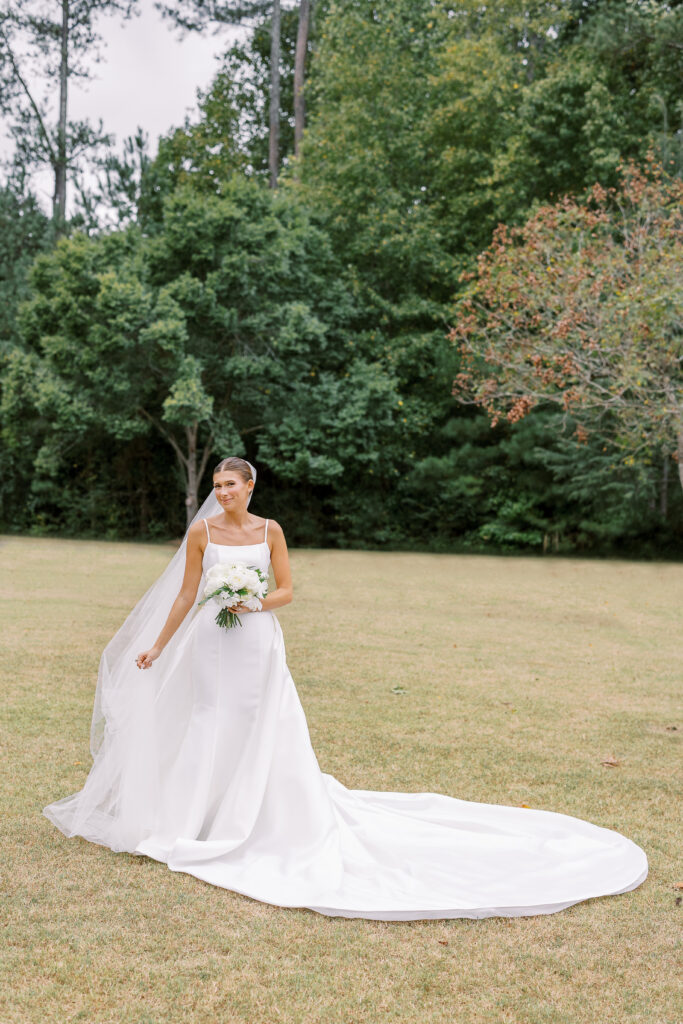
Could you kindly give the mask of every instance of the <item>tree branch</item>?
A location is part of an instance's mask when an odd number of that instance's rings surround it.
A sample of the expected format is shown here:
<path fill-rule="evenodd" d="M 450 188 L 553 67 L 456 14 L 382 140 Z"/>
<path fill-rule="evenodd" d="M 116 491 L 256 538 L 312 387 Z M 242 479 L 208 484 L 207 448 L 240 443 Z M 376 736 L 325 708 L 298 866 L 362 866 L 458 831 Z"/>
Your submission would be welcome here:
<path fill-rule="evenodd" d="M 11 48 L 10 42 L 4 29 L 0 26 L 0 34 L 15 75 L 23 89 L 39 122 L 41 132 L 50 154 L 50 161 L 53 167 L 57 164 L 57 156 L 51 142 L 40 111 L 22 75 Z"/>
<path fill-rule="evenodd" d="M 203 451 L 198 471 L 198 482 L 200 482 L 206 469 L 209 457 L 213 449 L 214 434 L 211 434 Z"/>
<path fill-rule="evenodd" d="M 186 470 L 189 470 L 189 460 L 182 451 L 172 434 L 163 427 L 160 422 L 150 415 L 144 408 L 140 407 L 138 410 L 139 414 L 150 422 L 168 442 L 173 448 L 179 460 Z"/>

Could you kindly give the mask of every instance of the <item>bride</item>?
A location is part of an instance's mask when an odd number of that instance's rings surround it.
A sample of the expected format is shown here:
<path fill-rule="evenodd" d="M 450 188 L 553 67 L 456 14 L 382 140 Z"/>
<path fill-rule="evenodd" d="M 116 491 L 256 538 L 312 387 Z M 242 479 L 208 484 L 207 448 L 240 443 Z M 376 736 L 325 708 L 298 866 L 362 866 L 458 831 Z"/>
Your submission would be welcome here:
<path fill-rule="evenodd" d="M 306 719 L 287 665 L 282 631 L 273 610 L 293 600 L 286 540 L 279 524 L 248 512 L 257 472 L 245 459 L 227 458 L 215 468 L 213 490 L 194 519 L 178 552 L 106 647 L 100 662 L 91 730 L 92 768 L 82 790 L 47 806 L 43 812 L 64 834 L 162 861 L 170 868 L 273 905 L 307 908 L 326 915 L 386 920 L 533 915 L 557 912 L 585 899 L 633 890 L 647 877 L 648 863 L 644 851 L 622 834 L 561 813 L 473 802 L 429 792 L 400 793 L 352 790 L 321 770 L 310 742 Z M 239 625 L 226 629 L 216 624 L 214 602 L 199 603 L 210 566 L 238 562 L 273 572 L 276 584 L 256 610 L 235 603 Z"/>

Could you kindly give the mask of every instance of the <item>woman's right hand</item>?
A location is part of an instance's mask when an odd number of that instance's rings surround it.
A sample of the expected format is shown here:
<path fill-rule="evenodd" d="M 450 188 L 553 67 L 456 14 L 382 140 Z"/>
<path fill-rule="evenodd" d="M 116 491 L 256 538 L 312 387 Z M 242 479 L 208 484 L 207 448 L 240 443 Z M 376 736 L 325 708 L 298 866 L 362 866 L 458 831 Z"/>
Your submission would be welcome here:
<path fill-rule="evenodd" d="M 161 652 L 160 648 L 154 646 L 148 650 L 138 655 L 136 659 L 136 664 L 139 669 L 146 669 L 151 667 L 154 660 L 158 658 Z"/>

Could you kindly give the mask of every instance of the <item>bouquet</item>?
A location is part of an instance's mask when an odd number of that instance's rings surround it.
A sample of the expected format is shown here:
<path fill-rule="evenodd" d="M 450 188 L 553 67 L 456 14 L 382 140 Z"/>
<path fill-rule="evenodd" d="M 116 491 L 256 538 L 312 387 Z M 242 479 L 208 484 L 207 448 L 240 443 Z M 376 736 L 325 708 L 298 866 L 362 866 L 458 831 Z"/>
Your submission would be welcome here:
<path fill-rule="evenodd" d="M 199 602 L 200 606 L 212 598 L 222 605 L 215 620 L 218 625 L 227 629 L 242 624 L 237 613 L 230 611 L 230 606 L 239 603 L 243 604 L 251 610 L 256 611 L 261 610 L 261 600 L 266 596 L 268 589 L 268 580 L 262 570 L 255 566 L 250 566 L 240 562 L 219 563 L 210 567 L 207 572 L 203 599 Z"/>

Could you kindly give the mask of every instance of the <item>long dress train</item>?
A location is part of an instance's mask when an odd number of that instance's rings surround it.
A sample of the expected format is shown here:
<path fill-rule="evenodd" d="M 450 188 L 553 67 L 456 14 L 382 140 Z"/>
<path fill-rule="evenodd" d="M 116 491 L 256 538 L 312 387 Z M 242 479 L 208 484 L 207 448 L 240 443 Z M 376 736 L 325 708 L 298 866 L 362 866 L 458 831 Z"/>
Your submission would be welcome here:
<path fill-rule="evenodd" d="M 307 908 L 326 915 L 387 920 L 475 918 L 552 914 L 585 899 L 633 890 L 648 876 L 645 851 L 620 833 L 561 813 L 467 801 L 436 793 L 396 793 L 349 789 L 321 770 L 311 744 L 305 715 L 286 662 L 284 640 L 277 617 L 270 612 L 244 614 L 241 628 L 222 629 L 214 621 L 216 609 L 210 602 L 195 610 L 189 629 L 169 662 L 160 660 L 140 677 L 160 672 L 155 683 L 142 678 L 134 707 L 128 707 L 120 725 L 113 724 L 101 757 L 97 757 L 82 791 L 47 806 L 43 812 L 63 833 L 166 862 L 169 868 L 276 906 Z M 268 571 L 267 521 L 264 541 L 254 545 L 221 545 L 211 542 L 208 524 L 203 566 L 240 559 Z"/>

